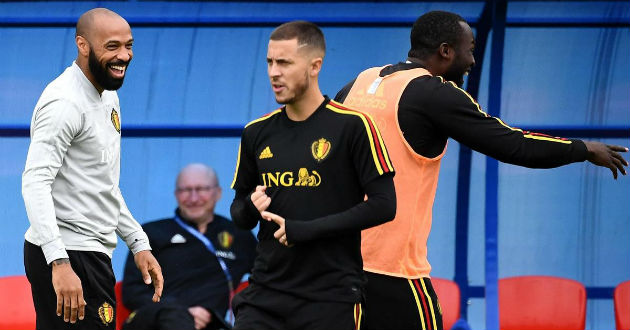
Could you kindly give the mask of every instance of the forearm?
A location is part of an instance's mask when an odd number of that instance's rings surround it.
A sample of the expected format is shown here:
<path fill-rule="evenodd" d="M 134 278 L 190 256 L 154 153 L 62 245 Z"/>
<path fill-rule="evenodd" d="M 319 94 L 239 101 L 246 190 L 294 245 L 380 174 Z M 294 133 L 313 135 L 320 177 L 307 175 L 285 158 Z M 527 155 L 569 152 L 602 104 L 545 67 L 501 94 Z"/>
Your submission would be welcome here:
<path fill-rule="evenodd" d="M 430 109 L 431 121 L 437 125 L 439 131 L 444 132 L 452 138 L 476 151 L 480 152 L 503 162 L 533 168 L 552 168 L 575 162 L 586 160 L 586 146 L 579 140 L 572 140 L 554 137 L 532 132 L 523 131 L 517 128 L 511 127 L 500 119 L 486 114 L 474 100 L 462 91 L 447 87 L 443 88 L 427 104 Z"/>
<path fill-rule="evenodd" d="M 258 223 L 261 217 L 260 214 L 254 205 L 251 200 L 251 192 L 241 191 L 237 190 L 233 201 L 231 205 L 230 211 L 232 220 L 237 227 L 248 230 L 253 229 Z"/>
<path fill-rule="evenodd" d="M 287 240 L 291 243 L 298 243 L 342 234 L 346 232 L 362 230 L 368 228 L 390 221 L 394 218 L 396 210 L 396 195 L 392 175 L 384 175 L 372 181 L 365 187 L 367 199 L 344 211 L 308 221 L 303 221 L 287 219 L 285 223 L 287 236 Z"/>
<path fill-rule="evenodd" d="M 28 218 L 31 227 L 26 237 L 37 245 L 41 247 L 47 262 L 49 264 L 54 260 L 68 257 L 60 232 L 57 222 L 55 212 L 51 191 L 52 178 L 51 174 L 48 170 L 29 167 L 27 161 L 27 168 L 24 173 L 22 181 L 22 193 Z"/>
<path fill-rule="evenodd" d="M 118 188 L 116 196 L 119 200 L 120 208 L 120 213 L 116 230 L 117 235 L 124 241 L 132 253 L 135 254 L 141 251 L 147 250 L 151 250 L 148 238 L 146 234 L 138 222 L 134 219 L 125 202 L 119 189 Z"/>
<path fill-rule="evenodd" d="M 506 127 L 496 127 L 483 131 L 478 129 L 477 134 L 461 138 L 453 137 L 459 142 L 468 146 L 474 150 L 506 163 L 532 168 L 553 168 L 572 163 L 586 160 L 586 147 L 581 140 L 571 140 L 546 136 L 536 133 L 522 131 Z"/>

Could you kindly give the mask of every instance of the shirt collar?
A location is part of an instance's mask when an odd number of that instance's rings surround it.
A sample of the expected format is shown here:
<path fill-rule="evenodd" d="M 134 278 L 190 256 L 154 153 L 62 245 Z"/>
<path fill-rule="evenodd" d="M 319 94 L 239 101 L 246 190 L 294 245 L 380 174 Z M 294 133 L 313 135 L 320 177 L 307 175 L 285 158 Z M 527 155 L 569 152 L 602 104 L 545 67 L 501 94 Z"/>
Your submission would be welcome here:
<path fill-rule="evenodd" d="M 81 69 L 74 60 L 71 67 L 72 72 L 80 82 L 84 90 L 88 97 L 94 101 L 101 101 L 101 96 L 94 85 L 92 83 L 85 75 Z"/>

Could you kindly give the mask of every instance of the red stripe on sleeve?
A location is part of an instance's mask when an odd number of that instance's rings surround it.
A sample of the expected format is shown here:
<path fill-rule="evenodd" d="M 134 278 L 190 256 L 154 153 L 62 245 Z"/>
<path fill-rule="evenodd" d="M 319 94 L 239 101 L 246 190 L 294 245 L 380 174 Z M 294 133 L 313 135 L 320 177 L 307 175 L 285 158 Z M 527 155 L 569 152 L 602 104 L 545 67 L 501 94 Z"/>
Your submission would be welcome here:
<path fill-rule="evenodd" d="M 373 140 L 376 147 L 378 158 L 382 168 L 383 168 L 385 173 L 393 172 L 392 170 L 388 165 L 385 159 L 385 157 L 381 148 L 381 140 L 378 135 L 374 124 L 371 120 L 369 116 L 365 115 L 363 112 L 345 107 L 338 103 L 331 100 L 330 104 L 335 107 L 347 111 L 354 112 L 363 117 L 368 123 Z"/>

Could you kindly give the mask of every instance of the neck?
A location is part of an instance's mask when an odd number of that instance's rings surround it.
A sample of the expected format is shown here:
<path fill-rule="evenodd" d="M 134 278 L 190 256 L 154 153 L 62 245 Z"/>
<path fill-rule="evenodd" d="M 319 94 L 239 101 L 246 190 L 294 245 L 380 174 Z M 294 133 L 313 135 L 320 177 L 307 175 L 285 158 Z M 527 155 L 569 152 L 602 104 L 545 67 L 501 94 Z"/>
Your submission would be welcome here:
<path fill-rule="evenodd" d="M 286 111 L 287 115 L 291 120 L 296 121 L 303 121 L 309 118 L 317 109 L 325 99 L 318 86 L 314 85 L 317 86 L 306 92 L 299 100 L 293 102 L 286 105 Z"/>
<path fill-rule="evenodd" d="M 104 89 L 96 81 L 88 67 L 87 59 L 81 58 L 83 57 L 77 57 L 76 62 L 79 67 L 88 80 L 89 80 L 101 96 Z"/>
<path fill-rule="evenodd" d="M 415 63 L 420 65 L 428 71 L 434 76 L 442 75 L 445 72 L 442 72 L 443 70 L 438 69 L 438 65 L 436 64 L 434 59 L 430 57 L 425 59 L 422 59 L 414 57 L 408 57 L 407 60 L 413 63 Z"/>
<path fill-rule="evenodd" d="M 202 233 L 202 234 L 206 234 L 205 233 L 209 224 L 213 221 L 214 217 L 214 213 L 213 211 L 210 215 L 203 219 L 195 219 L 195 220 L 187 218 L 185 215 L 180 213 L 178 214 L 180 218 L 194 227 L 196 227 L 198 231 Z"/>
<path fill-rule="evenodd" d="M 202 222 L 197 224 L 197 229 L 203 234 L 205 234 L 207 230 L 208 225 L 213 221 L 213 215 L 212 215 L 206 219 Z"/>

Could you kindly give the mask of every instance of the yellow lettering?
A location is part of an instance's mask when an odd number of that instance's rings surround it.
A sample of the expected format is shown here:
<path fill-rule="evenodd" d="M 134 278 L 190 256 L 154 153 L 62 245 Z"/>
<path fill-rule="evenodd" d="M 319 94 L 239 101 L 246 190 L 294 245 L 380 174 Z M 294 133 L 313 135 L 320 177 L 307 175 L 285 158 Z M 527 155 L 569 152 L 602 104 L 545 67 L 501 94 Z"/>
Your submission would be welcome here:
<path fill-rule="evenodd" d="M 263 185 L 268 187 L 268 184 L 266 179 L 267 177 L 267 173 L 262 173 L 262 175 Z"/>
<path fill-rule="evenodd" d="M 297 175 L 297 180 L 295 177 L 294 173 L 289 171 L 284 172 L 266 173 L 261 173 L 261 177 L 264 185 L 268 187 L 279 186 L 291 187 L 292 186 L 312 186 L 310 187 L 320 186 L 322 178 L 318 172 L 313 170 L 310 175 L 308 169 L 304 168 L 300 168 Z"/>
<path fill-rule="evenodd" d="M 276 185 L 274 186 L 278 186 L 279 176 L 280 176 L 280 172 L 275 172 L 275 177 L 273 173 L 268 173 L 269 185 L 267 186 L 271 187 L 272 185 L 272 183 Z"/>
<path fill-rule="evenodd" d="M 293 185 L 293 173 L 291 172 L 284 172 L 280 177 L 280 182 L 283 186 L 288 187 Z M 288 181 L 287 179 L 288 176 Z"/>

